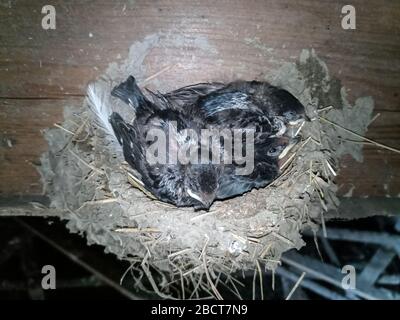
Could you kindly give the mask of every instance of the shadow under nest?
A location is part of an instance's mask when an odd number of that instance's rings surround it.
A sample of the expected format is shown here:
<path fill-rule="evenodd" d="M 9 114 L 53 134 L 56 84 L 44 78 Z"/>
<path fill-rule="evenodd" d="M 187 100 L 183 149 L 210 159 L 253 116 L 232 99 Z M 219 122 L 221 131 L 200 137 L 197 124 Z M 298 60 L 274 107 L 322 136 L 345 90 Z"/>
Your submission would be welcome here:
<path fill-rule="evenodd" d="M 334 182 L 339 166 L 339 160 L 347 152 L 362 162 L 361 149 L 363 144 L 353 144 L 354 136 L 342 128 L 348 128 L 360 135 L 364 134 L 369 123 L 373 107 L 373 100 L 367 96 L 357 99 L 354 106 L 349 105 L 339 81 L 331 80 L 326 66 L 313 51 L 303 50 L 297 62 L 284 64 L 279 69 L 268 72 L 265 81 L 288 90 L 302 102 L 311 121 L 305 123 L 300 132 L 302 139 L 287 158 L 279 177 L 268 186 L 228 200 L 215 202 L 209 211 L 195 211 L 190 208 L 178 208 L 150 198 L 133 186 L 119 146 L 112 143 L 101 129 L 97 128 L 85 102 L 83 106 L 70 106 L 65 108 L 65 121 L 57 128 L 49 129 L 45 134 L 50 149 L 42 156 L 41 175 L 52 206 L 65 212 L 60 218 L 68 220 L 69 231 L 84 234 L 89 244 L 97 243 L 104 246 L 106 251 L 132 263 L 126 274 L 131 273 L 140 289 L 153 291 L 163 298 L 223 298 L 217 288 L 223 285 L 240 297 L 240 281 L 235 278 L 235 274 L 252 270 L 260 273 L 264 270 L 273 270 L 279 265 L 282 253 L 293 248 L 298 249 L 304 245 L 301 232 L 311 226 L 315 231 L 324 220 L 324 212 L 337 207 L 339 202 L 336 196 L 337 187 Z M 141 69 L 131 62 L 133 57 L 128 57 L 126 61 L 113 67 L 105 76 L 108 93 L 114 85 L 131 73 L 141 81 L 145 77 L 135 71 Z M 121 107 L 114 100 L 115 107 Z"/>

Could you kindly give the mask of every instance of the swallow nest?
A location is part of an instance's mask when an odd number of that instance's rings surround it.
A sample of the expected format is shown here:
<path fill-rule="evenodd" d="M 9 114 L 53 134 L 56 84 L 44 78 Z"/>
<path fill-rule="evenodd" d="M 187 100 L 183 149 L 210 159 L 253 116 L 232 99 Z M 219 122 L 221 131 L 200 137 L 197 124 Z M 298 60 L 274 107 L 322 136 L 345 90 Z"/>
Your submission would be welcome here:
<path fill-rule="evenodd" d="M 132 275 L 139 289 L 152 291 L 165 298 L 196 298 L 210 296 L 221 298 L 220 288 L 228 289 L 236 295 L 240 295 L 240 281 L 235 278 L 238 272 L 273 270 L 279 265 L 282 253 L 293 248 L 298 249 L 304 245 L 301 233 L 305 227 L 315 228 L 324 221 L 324 213 L 339 206 L 334 179 L 338 172 L 340 158 L 348 152 L 361 162 L 361 144 L 354 144 L 355 136 L 342 128 L 348 128 L 361 135 L 365 133 L 373 108 L 373 100 L 368 97 L 358 98 L 352 107 L 346 99 L 345 91 L 337 80 L 330 79 L 326 65 L 311 51 L 303 50 L 297 63 L 288 63 L 266 76 L 265 80 L 288 90 L 300 100 L 306 108 L 307 114 L 313 121 L 304 124 L 300 132 L 302 140 L 286 159 L 281 175 L 268 186 L 229 200 L 215 202 L 209 211 L 195 211 L 190 208 L 177 208 L 151 199 L 132 185 L 124 165 L 121 151 L 113 146 L 101 130 L 95 126 L 86 105 L 66 108 L 63 129 L 55 128 L 45 132 L 50 148 L 42 157 L 41 175 L 52 206 L 65 212 L 60 218 L 68 220 L 67 225 L 71 232 L 77 232 L 85 236 L 90 244 L 104 245 L 106 251 L 132 263 L 127 273 Z M 134 74 L 140 81 L 139 66 L 130 60 L 135 58 L 131 56 L 119 66 L 114 64 L 106 76 L 110 83 L 110 88 L 130 74 Z"/>

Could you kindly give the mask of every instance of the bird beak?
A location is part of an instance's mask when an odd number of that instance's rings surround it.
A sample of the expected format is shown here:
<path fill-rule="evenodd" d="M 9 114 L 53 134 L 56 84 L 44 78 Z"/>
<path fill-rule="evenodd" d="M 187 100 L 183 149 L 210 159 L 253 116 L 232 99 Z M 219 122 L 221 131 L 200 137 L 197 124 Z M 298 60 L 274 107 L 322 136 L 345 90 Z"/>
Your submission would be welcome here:
<path fill-rule="evenodd" d="M 215 198 L 214 194 L 202 194 L 201 198 L 201 202 L 207 210 L 208 209 L 209 209 L 215 199 Z"/>
<path fill-rule="evenodd" d="M 302 118 L 299 119 L 291 121 L 289 121 L 289 125 L 294 126 L 295 126 L 303 122 L 305 120 Z"/>

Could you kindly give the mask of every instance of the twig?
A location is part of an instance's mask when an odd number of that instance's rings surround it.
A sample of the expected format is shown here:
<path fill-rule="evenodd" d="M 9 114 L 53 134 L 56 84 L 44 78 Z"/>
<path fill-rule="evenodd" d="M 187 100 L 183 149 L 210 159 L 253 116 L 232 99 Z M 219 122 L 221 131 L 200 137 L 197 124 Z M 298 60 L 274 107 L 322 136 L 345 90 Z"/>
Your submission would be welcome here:
<path fill-rule="evenodd" d="M 188 249 L 184 249 L 173 253 L 168 255 L 169 260 L 170 259 L 176 256 L 192 251 L 192 249 L 190 248 L 186 248 Z"/>
<path fill-rule="evenodd" d="M 120 285 L 122 286 L 124 280 L 129 271 L 133 268 L 134 264 L 133 262 L 126 270 L 123 274 L 120 279 Z"/>
<path fill-rule="evenodd" d="M 185 277 L 190 274 L 194 272 L 194 271 L 199 269 L 203 266 L 201 265 L 199 265 L 195 267 L 190 270 L 189 270 L 182 275 L 185 276 Z"/>
<path fill-rule="evenodd" d="M 294 243 L 290 240 L 283 236 L 278 233 L 274 232 L 272 232 L 272 236 L 273 235 L 277 238 L 288 244 L 292 246 L 294 246 Z"/>
<path fill-rule="evenodd" d="M 164 68 L 152 75 L 148 77 L 142 81 L 141 85 L 143 85 L 147 83 L 160 75 L 165 72 L 178 65 L 176 64 L 172 65 L 170 65 Z"/>
<path fill-rule="evenodd" d="M 199 259 L 201 259 L 205 253 L 206 251 L 207 246 L 209 241 L 209 239 L 208 235 L 204 235 L 206 236 L 206 240 L 201 253 L 199 257 Z"/>
<path fill-rule="evenodd" d="M 172 299 L 176 300 L 173 296 L 162 293 L 155 282 L 151 272 L 146 264 L 147 258 L 145 257 L 142 262 L 141 265 L 141 266 L 151 285 L 154 291 L 155 292 L 161 297 L 165 299 Z"/>
<path fill-rule="evenodd" d="M 285 167 L 288 163 L 290 163 L 298 152 L 299 151 L 311 140 L 311 136 L 309 137 L 308 137 L 294 153 L 280 166 L 281 169 Z"/>
<path fill-rule="evenodd" d="M 261 300 L 264 300 L 263 287 L 263 274 L 258 260 L 256 260 L 256 264 L 259 274 L 260 288 L 261 296 Z"/>
<path fill-rule="evenodd" d="M 299 127 L 294 135 L 294 137 L 296 137 L 302 129 L 304 127 L 305 123 L 305 121 L 303 121 Z"/>
<path fill-rule="evenodd" d="M 125 227 L 123 228 L 118 228 L 114 230 L 115 232 L 124 233 L 142 233 L 146 232 L 151 233 L 160 233 L 161 231 L 157 229 L 153 228 L 143 228 L 145 229 L 135 228 Z"/>
<path fill-rule="evenodd" d="M 328 239 L 324 237 L 321 237 L 321 242 L 324 249 L 324 250 L 328 256 L 330 261 L 336 266 L 340 266 L 341 264 L 338 257 L 330 244 Z M 317 237 L 316 233 L 314 233 L 314 237 Z"/>
<path fill-rule="evenodd" d="M 56 123 L 54 123 L 54 126 L 60 129 L 61 129 L 66 132 L 72 135 L 75 135 L 75 133 L 67 129 Z"/>
<path fill-rule="evenodd" d="M 331 165 L 328 160 L 325 160 L 326 164 L 328 168 L 335 177 L 337 176 L 337 174 Z"/>
<path fill-rule="evenodd" d="M 228 275 L 227 276 L 228 280 L 231 284 L 234 289 L 234 290 L 236 293 L 235 295 L 237 296 L 239 300 L 243 300 L 242 296 L 240 295 L 239 291 L 236 286 L 233 280 L 231 279 L 237 280 L 232 277 Z"/>
<path fill-rule="evenodd" d="M 306 272 L 302 272 L 301 276 L 299 278 L 292 289 L 289 293 L 285 300 L 290 300 L 290 299 L 297 288 L 300 284 L 306 274 Z"/>
<path fill-rule="evenodd" d="M 379 116 L 380 118 L 381 113 L 377 113 L 371 120 L 368 125 L 371 125 Z"/>
<path fill-rule="evenodd" d="M 275 269 L 272 270 L 272 276 L 271 285 L 273 292 L 275 289 Z"/>
<path fill-rule="evenodd" d="M 321 112 L 330 110 L 334 107 L 331 105 L 320 109 L 315 110 L 318 112 Z"/>
<path fill-rule="evenodd" d="M 328 299 L 333 300 L 348 300 L 346 297 L 339 294 L 322 286 L 315 282 L 309 280 L 303 279 L 301 283 L 301 286 L 310 290 Z M 288 279 L 292 280 L 293 282 L 297 280 L 298 276 L 294 273 L 290 272 L 283 268 L 278 268 L 277 270 L 277 274 Z"/>
<path fill-rule="evenodd" d="M 369 142 L 377 146 L 391 151 L 400 154 L 400 150 L 383 144 L 375 141 L 371 139 L 367 138 L 348 129 L 325 118 L 320 116 L 319 115 L 319 119 L 328 123 L 332 125 L 345 131 L 346 132 L 351 134 L 361 139 Z"/>
<path fill-rule="evenodd" d="M 321 218 L 322 230 L 324 238 L 327 238 L 327 233 L 326 226 L 325 222 L 324 213 L 325 212 L 321 211 Z"/>
<path fill-rule="evenodd" d="M 269 243 L 269 244 L 265 246 L 265 247 L 262 251 L 260 255 L 260 258 L 263 259 L 270 249 L 272 244 L 273 243 Z"/>
<path fill-rule="evenodd" d="M 98 173 L 102 175 L 105 174 L 104 172 L 97 168 L 91 165 L 81 158 L 70 149 L 69 148 L 69 152 L 73 155 L 81 162 L 89 168 Z"/>
<path fill-rule="evenodd" d="M 128 176 L 128 180 L 131 185 L 141 191 L 152 200 L 157 200 L 157 199 L 151 192 L 146 189 L 142 181 L 141 181 L 132 174 L 130 172 L 126 171 Z"/>
<path fill-rule="evenodd" d="M 213 214 L 216 212 L 213 211 L 209 211 L 203 214 L 201 214 L 191 218 L 190 220 L 193 221 L 200 219 Z"/>
<path fill-rule="evenodd" d="M 95 200 L 85 202 L 85 203 L 90 205 L 95 204 L 104 204 L 118 202 L 118 199 L 114 198 L 109 198 L 105 199 Z"/>
<path fill-rule="evenodd" d="M 255 288 L 256 278 L 257 271 L 258 270 L 254 269 L 253 279 L 252 292 L 252 300 L 255 300 L 256 292 Z"/>
<path fill-rule="evenodd" d="M 212 281 L 212 280 L 209 274 L 207 265 L 205 255 L 203 255 L 202 261 L 203 259 L 203 264 L 206 276 L 208 282 L 211 287 L 211 288 L 215 295 L 218 300 L 223 300 L 223 298 L 220 294 Z"/>

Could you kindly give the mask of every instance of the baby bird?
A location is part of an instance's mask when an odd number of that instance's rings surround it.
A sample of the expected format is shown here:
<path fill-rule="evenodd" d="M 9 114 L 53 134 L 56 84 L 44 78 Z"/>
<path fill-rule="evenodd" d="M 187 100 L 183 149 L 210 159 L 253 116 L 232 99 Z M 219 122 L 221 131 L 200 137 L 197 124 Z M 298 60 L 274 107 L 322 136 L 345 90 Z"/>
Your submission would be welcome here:
<path fill-rule="evenodd" d="M 117 138 L 123 148 L 125 160 L 141 175 L 141 181 L 150 192 L 159 199 L 177 206 L 192 206 L 198 209 L 208 209 L 215 199 L 218 188 L 219 168 L 208 163 L 197 164 L 187 163 L 181 163 L 174 158 L 179 152 L 193 145 L 196 153 L 198 152 L 198 141 L 188 136 L 186 130 L 190 129 L 199 136 L 204 120 L 201 115 L 188 112 L 184 109 L 176 110 L 165 101 L 160 100 L 155 104 L 146 98 L 138 87 L 134 78 L 130 76 L 127 80 L 113 89 L 111 94 L 119 98 L 132 107 L 136 117 L 132 124 L 125 122 L 119 114 L 114 112 L 110 117 L 110 122 Z M 146 152 L 154 141 L 165 137 L 165 146 L 159 145 L 164 154 L 158 156 L 163 160 L 151 162 Z"/>
<path fill-rule="evenodd" d="M 125 159 L 132 168 L 139 173 L 141 181 L 146 189 L 159 199 L 177 206 L 191 206 L 197 209 L 208 209 L 215 200 L 230 198 L 269 184 L 279 175 L 279 160 L 298 139 L 290 137 L 288 127 L 306 119 L 304 108 L 298 100 L 288 92 L 264 82 L 250 81 L 238 81 L 227 84 L 219 83 L 202 83 L 185 87 L 165 94 L 147 91 L 153 100 L 148 99 L 138 87 L 134 78 L 131 76 L 112 90 L 111 95 L 120 99 L 131 107 L 136 119 L 130 124 L 115 112 L 107 115 L 109 122 L 104 126 L 111 125 L 113 133 L 122 147 Z M 203 143 L 198 138 L 206 128 L 219 131 L 250 130 L 254 133 L 253 148 L 253 170 L 246 174 L 238 174 L 238 170 L 244 165 L 234 159 L 229 163 L 213 163 L 209 157 L 200 162 L 193 161 L 185 162 L 168 160 L 175 154 L 179 154 L 180 150 L 190 150 L 190 159 L 199 159 Z M 164 157 L 163 161 L 152 161 L 148 152 L 162 136 L 166 137 L 166 148 L 158 149 L 157 159 Z M 223 153 L 229 150 L 233 155 L 235 146 L 226 144 L 223 139 L 219 139 L 217 152 Z M 104 112 L 92 102 L 94 112 L 105 122 Z M 243 138 L 244 144 L 249 143 Z"/>
<path fill-rule="evenodd" d="M 182 108 L 192 109 L 192 112 L 202 113 L 205 119 L 205 127 L 231 130 L 238 129 L 252 129 L 254 133 L 254 169 L 249 175 L 238 175 L 236 169 L 240 166 L 236 163 L 225 164 L 219 177 L 219 188 L 217 192 L 217 199 L 223 199 L 242 194 L 254 188 L 264 187 L 274 180 L 279 175 L 279 160 L 284 157 L 291 148 L 299 141 L 298 137 L 292 137 L 289 128 L 307 120 L 304 107 L 294 96 L 287 91 L 264 82 L 252 81 L 237 81 L 226 85 L 219 83 L 203 83 L 182 88 L 169 93 L 163 96 L 172 103 L 178 105 Z"/>

